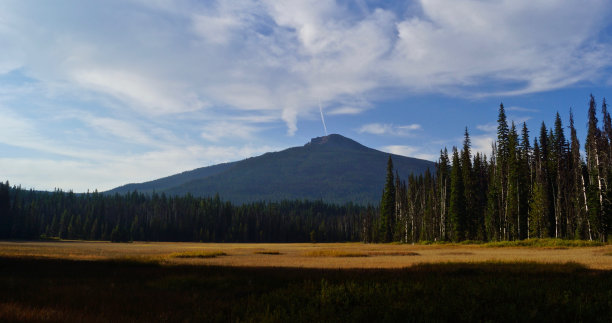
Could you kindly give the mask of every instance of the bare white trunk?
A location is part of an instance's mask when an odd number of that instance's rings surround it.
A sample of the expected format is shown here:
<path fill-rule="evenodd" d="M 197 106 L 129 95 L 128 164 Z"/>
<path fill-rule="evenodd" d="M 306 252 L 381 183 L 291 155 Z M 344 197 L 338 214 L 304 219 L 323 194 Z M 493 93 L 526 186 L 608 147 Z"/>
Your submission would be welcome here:
<path fill-rule="evenodd" d="M 519 195 L 520 189 L 518 179 L 517 177 L 517 225 L 518 239 L 519 241 L 521 236 L 520 225 L 520 193 Z"/>
<path fill-rule="evenodd" d="M 588 207 L 586 193 L 584 178 L 584 177 L 581 172 L 581 179 L 582 183 L 581 188 L 582 186 L 582 191 L 584 199 L 584 201 L 586 216 L 588 230 L 589 236 L 589 240 L 592 240 L 591 226 L 589 217 L 588 212 Z"/>

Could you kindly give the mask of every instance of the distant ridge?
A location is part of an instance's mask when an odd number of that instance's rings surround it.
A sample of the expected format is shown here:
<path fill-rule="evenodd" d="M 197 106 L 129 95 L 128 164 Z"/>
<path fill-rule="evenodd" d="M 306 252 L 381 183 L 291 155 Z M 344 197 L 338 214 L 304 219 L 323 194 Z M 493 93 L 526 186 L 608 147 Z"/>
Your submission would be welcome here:
<path fill-rule="evenodd" d="M 385 180 L 386 164 L 389 154 L 365 146 L 353 140 L 337 134 L 331 134 L 327 136 L 314 138 L 303 146 L 290 148 L 279 152 L 271 152 L 244 160 L 205 167 L 143 183 L 123 185 L 106 193 L 125 193 L 136 191 L 147 193 L 156 192 L 171 195 L 183 195 L 189 193 L 195 196 L 211 196 L 217 193 L 224 199 L 237 203 L 245 203 L 264 200 L 269 201 L 278 201 L 284 199 L 307 199 L 338 203 L 352 202 L 361 205 L 378 203 Z M 420 174 L 429 169 L 433 170 L 434 162 L 397 155 L 391 155 L 396 169 L 404 179 L 411 173 Z"/>

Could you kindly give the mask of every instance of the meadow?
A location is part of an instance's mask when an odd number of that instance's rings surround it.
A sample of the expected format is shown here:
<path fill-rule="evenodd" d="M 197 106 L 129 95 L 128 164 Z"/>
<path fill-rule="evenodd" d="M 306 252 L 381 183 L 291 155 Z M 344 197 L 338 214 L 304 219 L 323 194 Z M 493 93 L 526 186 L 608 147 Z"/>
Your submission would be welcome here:
<path fill-rule="evenodd" d="M 412 245 L 344 243 L 322 244 L 259 244 L 133 243 L 125 244 L 74 241 L 38 242 L 0 242 L 0 321 L 63 321 L 112 322 L 189 321 L 237 322 L 376 321 L 573 321 L 608 322 L 612 320 L 612 245 L 586 247 L 537 242 L 524 246 L 458 245 L 446 244 Z"/>
<path fill-rule="evenodd" d="M 522 241 L 519 245 L 506 242 L 481 244 L 374 244 L 352 243 L 274 243 L 270 244 L 248 243 L 210 243 L 154 242 L 114 243 L 95 241 L 58 241 L 0 242 L 0 257 L 26 257 L 80 260 L 128 260 L 154 262 L 179 265 L 187 264 L 241 267 L 280 267 L 350 269 L 361 269 L 365 268 L 382 269 L 400 268 L 429 263 L 529 262 L 552 264 L 571 262 L 593 269 L 612 270 L 612 245 L 604 245 L 579 241 L 547 239 Z"/>

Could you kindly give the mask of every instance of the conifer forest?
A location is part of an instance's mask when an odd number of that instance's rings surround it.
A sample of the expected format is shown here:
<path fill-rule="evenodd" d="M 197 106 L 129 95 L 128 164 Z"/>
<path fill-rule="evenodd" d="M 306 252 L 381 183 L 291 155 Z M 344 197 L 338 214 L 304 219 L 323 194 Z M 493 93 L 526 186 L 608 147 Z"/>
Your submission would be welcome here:
<path fill-rule="evenodd" d="M 542 238 L 581 239 L 607 241 L 612 218 L 612 121 L 605 99 L 598 110 L 595 98 L 591 95 L 588 106 L 588 125 L 583 154 L 574 123 L 573 113 L 570 109 L 568 135 L 558 112 L 552 127 L 542 124 L 531 140 L 530 132 L 525 123 L 519 125 L 508 122 L 503 104 L 500 105 L 497 123 L 497 137 L 489 157 L 478 153 L 472 155 L 470 137 L 466 127 L 462 148 L 442 149 L 434 174 L 427 172 L 422 176 L 410 176 L 404 181 L 394 174 L 391 159 L 387 168 L 387 181 L 381 203 L 379 219 L 364 219 L 364 241 L 399 241 L 407 243 L 422 241 L 494 241 Z"/>
<path fill-rule="evenodd" d="M 577 137 L 572 110 L 566 127 L 558 112 L 553 126 L 542 124 L 537 131 L 530 131 L 525 124 L 508 123 L 503 104 L 499 108 L 496 139 L 489 156 L 478 153 L 472 154 L 469 132 L 465 129 L 463 147 L 442 150 L 435 169 L 419 176 L 411 175 L 404 179 L 394 172 L 392 158 L 388 161 L 386 183 L 378 206 L 363 206 L 358 203 L 342 205 L 329 204 L 321 201 L 301 201 L 261 202 L 239 205 L 223 201 L 221 197 L 198 198 L 191 196 L 171 196 L 133 192 L 125 195 L 100 193 L 42 192 L 11 187 L 8 182 L 0 184 L 0 238 L 24 239 L 49 238 L 126 241 L 134 240 L 155 241 L 272 242 L 348 241 L 413 243 L 427 241 L 496 241 L 541 238 L 581 239 L 607 242 L 612 222 L 612 120 L 605 99 L 599 107 L 592 95 L 588 104 L 588 127 L 583 145 Z"/>

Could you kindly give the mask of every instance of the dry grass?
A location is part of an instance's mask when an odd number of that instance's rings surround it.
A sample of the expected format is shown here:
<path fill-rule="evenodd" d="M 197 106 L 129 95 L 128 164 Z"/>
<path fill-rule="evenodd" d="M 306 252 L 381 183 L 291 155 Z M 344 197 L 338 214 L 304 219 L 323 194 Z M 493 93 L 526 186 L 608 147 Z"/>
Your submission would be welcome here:
<path fill-rule="evenodd" d="M 304 253 L 304 256 L 309 257 L 368 257 L 368 253 L 359 252 L 355 252 L 340 250 L 332 249 L 334 250 L 317 250 L 309 251 Z"/>
<path fill-rule="evenodd" d="M 440 253 L 440 255 L 451 256 L 459 256 L 474 255 L 474 253 L 472 252 L 459 251 L 457 252 L 448 252 Z"/>
<path fill-rule="evenodd" d="M 378 252 L 374 251 L 375 252 L 370 252 L 369 255 L 374 256 L 420 256 L 420 254 L 416 252 L 408 251 L 382 251 Z"/>
<path fill-rule="evenodd" d="M 482 246 L 489 247 L 527 247 L 544 248 L 565 249 L 577 247 L 595 247 L 604 246 L 605 244 L 599 241 L 575 240 L 553 239 L 554 238 L 543 239 L 533 238 L 535 239 L 530 239 L 514 241 L 508 241 L 492 242 L 486 243 Z"/>
<path fill-rule="evenodd" d="M 84 241 L 58 242 L 4 242 L 0 241 L 0 256 L 14 258 L 46 258 L 97 261 L 95 260 L 113 260 L 127 262 L 146 262 L 163 264 L 202 265 L 245 267 L 289 267 L 312 268 L 404 268 L 426 263 L 481 263 L 489 261 L 514 262 L 532 262 L 547 264 L 574 262 L 593 269 L 612 270 L 612 245 L 589 247 L 570 247 L 566 249 L 556 249 L 552 247 L 496 247 L 477 245 L 434 244 L 430 245 L 337 243 L 256 244 L 225 243 L 160 243 L 136 242 L 128 244 L 116 244 L 105 242 L 88 242 Z M 173 254 L 183 254 L 190 257 L 169 257 Z"/>

